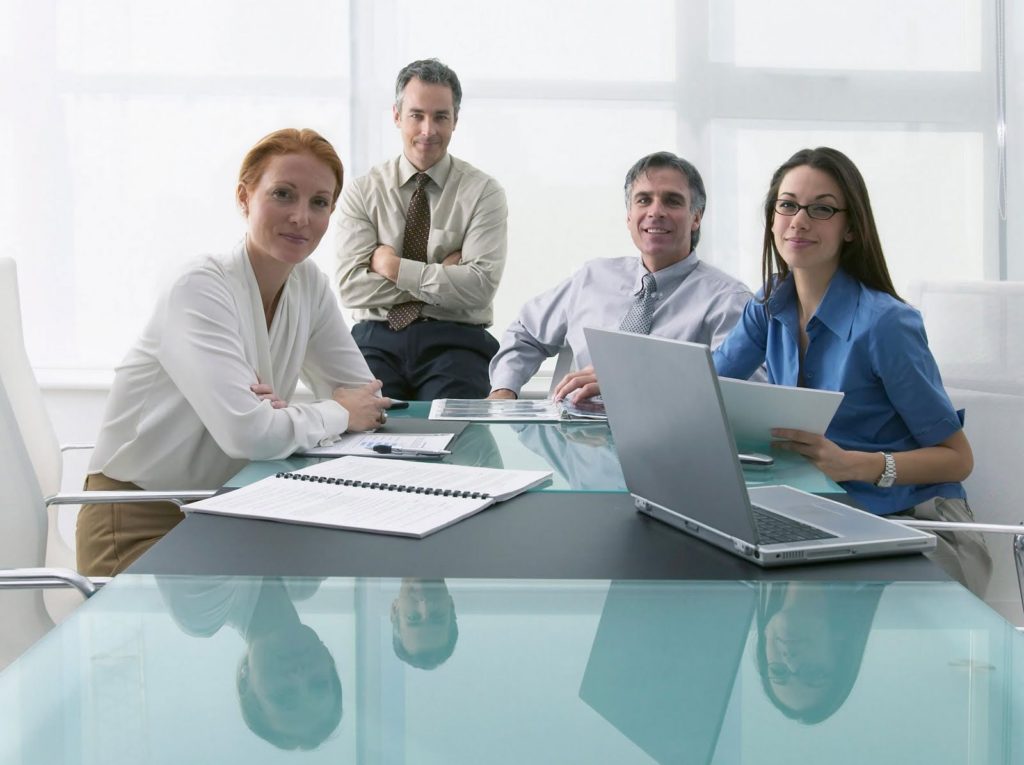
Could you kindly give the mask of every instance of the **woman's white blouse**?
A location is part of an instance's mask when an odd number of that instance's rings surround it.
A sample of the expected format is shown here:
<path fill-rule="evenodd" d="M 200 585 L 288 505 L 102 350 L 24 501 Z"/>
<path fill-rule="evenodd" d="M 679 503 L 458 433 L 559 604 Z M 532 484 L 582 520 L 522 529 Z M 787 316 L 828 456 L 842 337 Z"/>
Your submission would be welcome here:
<path fill-rule="evenodd" d="M 206 256 L 195 263 L 162 295 L 144 332 L 118 368 L 89 471 L 136 484 L 146 490 L 217 489 L 248 461 L 281 458 L 346 430 L 349 412 L 329 397 L 335 388 L 362 386 L 374 378 L 344 322 L 326 276 L 309 260 L 297 265 L 288 278 L 268 332 L 256 278 L 242 242 L 227 256 Z M 277 410 L 249 390 L 257 381 L 271 386 L 276 395 L 290 404 Z M 290 403 L 300 377 L 314 393 L 315 403 Z"/>

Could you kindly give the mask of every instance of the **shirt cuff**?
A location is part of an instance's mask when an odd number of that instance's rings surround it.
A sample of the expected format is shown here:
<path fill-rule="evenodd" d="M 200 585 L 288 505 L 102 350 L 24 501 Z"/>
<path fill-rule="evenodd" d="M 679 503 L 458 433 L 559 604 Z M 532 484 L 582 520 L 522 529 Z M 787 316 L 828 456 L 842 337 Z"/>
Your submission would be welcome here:
<path fill-rule="evenodd" d="M 422 278 L 423 270 L 426 264 L 405 258 L 402 258 L 399 264 L 398 275 L 395 283 L 398 288 L 406 292 L 418 295 Z"/>
<path fill-rule="evenodd" d="M 323 401 L 315 402 L 312 405 L 320 415 L 323 421 L 323 426 L 325 435 L 330 436 L 337 436 L 345 432 L 348 426 L 349 420 L 349 414 L 347 410 L 337 402 L 333 400 L 327 400 Z"/>

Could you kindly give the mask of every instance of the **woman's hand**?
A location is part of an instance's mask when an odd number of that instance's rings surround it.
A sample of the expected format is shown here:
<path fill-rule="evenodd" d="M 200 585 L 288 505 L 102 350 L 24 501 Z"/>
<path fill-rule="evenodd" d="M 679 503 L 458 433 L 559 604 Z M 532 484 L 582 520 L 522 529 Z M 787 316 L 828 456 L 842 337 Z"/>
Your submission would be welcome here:
<path fill-rule="evenodd" d="M 574 402 L 580 402 L 599 394 L 600 390 L 593 365 L 589 365 L 583 369 L 567 374 L 560 382 L 553 395 L 554 401 L 559 401 L 565 398 L 571 393 L 575 391 Z"/>
<path fill-rule="evenodd" d="M 265 400 L 269 401 L 273 409 L 282 409 L 288 406 L 287 402 L 279 398 L 273 391 L 271 385 L 260 383 L 250 385 L 250 390 L 261 400 Z"/>
<path fill-rule="evenodd" d="M 872 483 L 880 476 L 884 468 L 884 459 L 880 452 L 861 452 L 844 450 L 826 437 L 799 430 L 787 429 L 772 429 L 771 435 L 785 440 L 773 442 L 773 448 L 796 452 L 806 457 L 820 470 L 834 481 L 862 481 Z"/>
<path fill-rule="evenodd" d="M 381 380 L 375 380 L 365 385 L 357 388 L 336 388 L 332 394 L 332 398 L 349 412 L 349 421 L 347 431 L 353 432 L 374 430 L 386 421 L 386 411 L 391 405 L 391 399 L 379 395 L 382 385 Z"/>

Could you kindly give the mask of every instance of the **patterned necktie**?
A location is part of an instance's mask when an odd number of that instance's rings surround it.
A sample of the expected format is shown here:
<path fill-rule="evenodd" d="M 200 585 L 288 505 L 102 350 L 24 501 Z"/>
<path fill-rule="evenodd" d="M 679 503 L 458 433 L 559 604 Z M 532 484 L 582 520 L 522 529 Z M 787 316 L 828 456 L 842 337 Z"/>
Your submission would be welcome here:
<path fill-rule="evenodd" d="M 430 178 L 426 173 L 417 173 L 414 177 L 417 185 L 409 204 L 403 242 L 403 258 L 421 262 L 427 262 L 427 244 L 430 228 L 430 212 L 428 196 L 425 187 Z M 402 330 L 419 318 L 423 303 L 419 301 L 411 301 L 393 306 L 387 314 L 387 325 L 394 331 Z"/>
<path fill-rule="evenodd" d="M 646 335 L 650 333 L 653 322 L 653 314 L 655 306 L 655 295 L 657 291 L 657 284 L 654 276 L 647 272 L 643 277 L 641 290 L 621 322 L 619 328 L 622 331 Z"/>

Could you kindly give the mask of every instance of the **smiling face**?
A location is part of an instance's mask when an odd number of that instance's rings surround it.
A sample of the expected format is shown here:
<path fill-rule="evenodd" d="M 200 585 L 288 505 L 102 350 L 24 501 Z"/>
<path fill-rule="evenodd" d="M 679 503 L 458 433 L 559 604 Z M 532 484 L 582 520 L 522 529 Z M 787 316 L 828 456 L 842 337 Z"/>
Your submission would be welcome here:
<path fill-rule="evenodd" d="M 450 641 L 451 623 L 454 617 L 454 604 L 443 581 L 405 579 L 402 584 L 398 598 L 392 603 L 392 623 L 400 641 L 408 653 L 414 655 L 438 650 Z"/>
<path fill-rule="evenodd" d="M 828 220 L 812 219 L 805 208 L 792 217 L 775 213 L 772 225 L 772 232 L 776 248 L 789 268 L 828 279 L 838 267 L 840 253 L 845 242 L 853 241 L 847 212 L 837 212 Z M 776 198 L 792 201 L 799 205 L 822 204 L 842 209 L 847 207 L 846 200 L 834 179 L 824 171 L 804 165 L 791 170 L 782 178 Z"/>
<path fill-rule="evenodd" d="M 312 629 L 304 625 L 287 625 L 272 633 L 253 641 L 249 650 L 249 682 L 270 724 L 278 730 L 295 735 L 328 724 L 341 714 L 338 697 L 340 685 L 334 661 L 327 649 Z"/>
<path fill-rule="evenodd" d="M 701 211 L 692 210 L 691 190 L 685 175 L 672 168 L 658 167 L 640 175 L 633 184 L 630 194 L 626 223 L 634 243 L 639 250 L 647 269 L 652 272 L 665 268 L 686 258 L 691 250 L 692 233 L 699 228 L 702 215 Z"/>
<path fill-rule="evenodd" d="M 427 83 L 415 77 L 405 85 L 399 104 L 393 105 L 393 119 L 402 134 L 405 157 L 419 170 L 426 171 L 444 157 L 456 125 L 456 119 L 452 88 L 445 84 Z"/>
<path fill-rule="evenodd" d="M 292 266 L 302 262 L 316 249 L 328 226 L 337 182 L 334 174 L 327 164 L 309 153 L 274 155 L 266 163 L 263 173 L 252 188 L 240 183 L 237 192 L 238 200 L 248 221 L 246 244 L 250 258 L 254 261 L 274 261 Z"/>
<path fill-rule="evenodd" d="M 768 622 L 765 629 L 768 678 L 774 692 L 780 701 L 791 709 L 799 712 L 819 704 L 832 693 L 836 668 L 835 638 L 830 625 L 822 615 L 821 610 L 787 607 L 775 614 Z"/>

